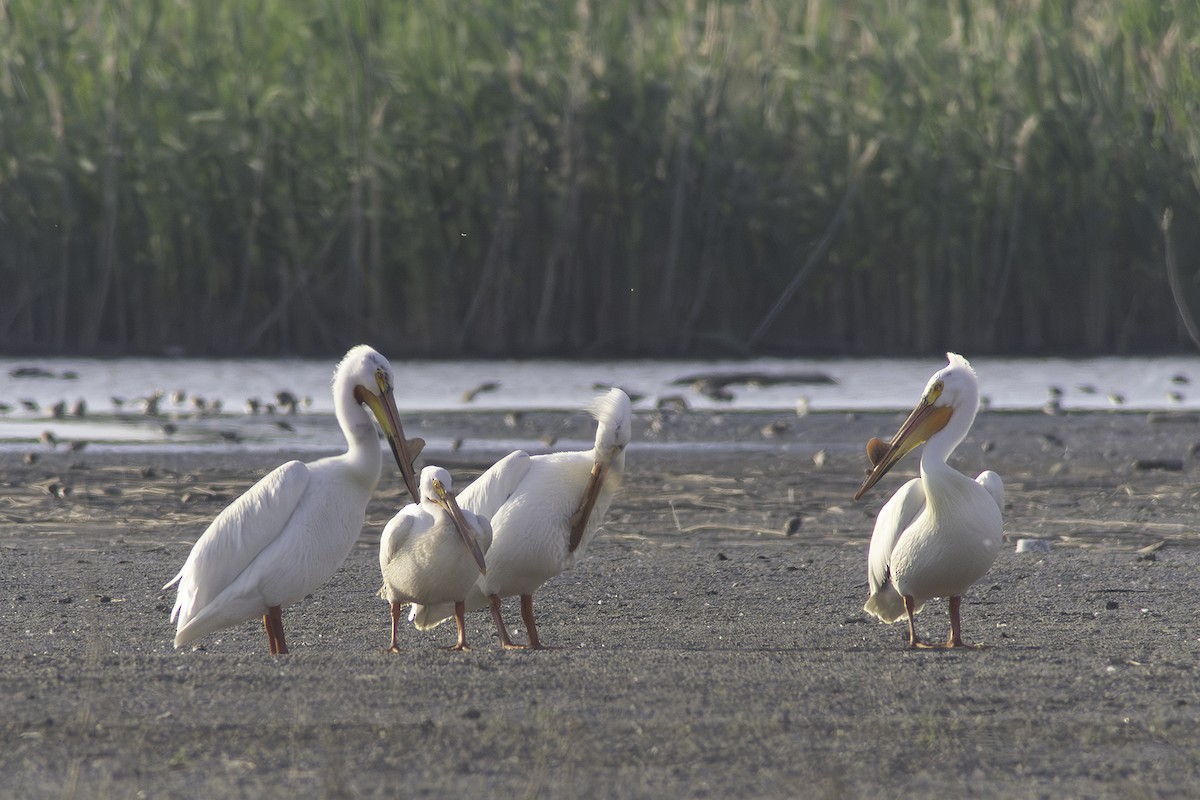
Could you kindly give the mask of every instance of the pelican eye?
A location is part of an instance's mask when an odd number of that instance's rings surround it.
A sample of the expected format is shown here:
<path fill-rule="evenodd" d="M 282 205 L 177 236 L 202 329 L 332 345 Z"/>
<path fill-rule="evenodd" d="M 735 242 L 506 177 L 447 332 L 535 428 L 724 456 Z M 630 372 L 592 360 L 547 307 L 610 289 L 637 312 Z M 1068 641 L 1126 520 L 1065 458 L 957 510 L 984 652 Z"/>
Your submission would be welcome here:
<path fill-rule="evenodd" d="M 944 389 L 944 382 L 939 380 L 932 386 L 926 396 L 926 403 L 931 405 L 939 399 Z"/>
<path fill-rule="evenodd" d="M 438 497 L 444 500 L 447 493 L 443 484 L 440 479 L 434 478 L 432 481 L 432 486 Z"/>
<path fill-rule="evenodd" d="M 381 391 L 385 393 L 392 391 L 392 386 L 390 377 L 386 371 L 381 367 L 376 369 L 375 376 L 377 383 Z"/>

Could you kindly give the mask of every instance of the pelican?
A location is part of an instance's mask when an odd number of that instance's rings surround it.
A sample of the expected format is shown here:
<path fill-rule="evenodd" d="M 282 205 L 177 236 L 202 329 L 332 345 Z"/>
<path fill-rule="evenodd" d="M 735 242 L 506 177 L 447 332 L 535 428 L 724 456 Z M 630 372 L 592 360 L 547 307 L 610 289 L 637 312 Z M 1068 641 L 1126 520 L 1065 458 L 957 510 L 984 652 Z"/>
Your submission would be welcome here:
<path fill-rule="evenodd" d="M 929 380 L 922 398 L 889 443 L 873 438 L 866 447 L 872 468 L 853 498 L 857 501 L 904 456 L 924 441 L 919 477 L 906 482 L 884 505 L 876 520 L 868 557 L 870 597 L 863 609 L 889 624 L 906 614 L 911 648 L 927 647 L 916 634 L 914 616 L 929 598 L 949 597 L 951 629 L 945 648 L 964 647 L 960 624 L 961 595 L 987 572 L 998 554 L 1002 536 L 1003 482 L 998 474 L 986 470 L 973 481 L 947 464 L 948 457 L 971 429 L 979 402 L 978 378 L 965 357 L 948 352 L 948 364 Z"/>
<path fill-rule="evenodd" d="M 371 347 L 360 345 L 350 350 L 335 370 L 332 387 L 337 419 L 349 446 L 346 453 L 307 463 L 292 460 L 273 470 L 218 515 L 195 544 L 180 572 L 163 589 L 179 584 L 171 621 L 178 621 L 174 645 L 180 647 L 201 636 L 262 615 L 272 655 L 288 653 L 281 618 L 281 609 L 299 600 L 326 581 L 349 555 L 364 523 L 366 506 L 380 476 L 382 458 L 376 432 L 364 405 L 370 408 L 387 438 L 411 494 L 418 497 L 412 462 L 424 442 L 405 441 L 393 394 L 394 374 L 389 362 Z"/>
<path fill-rule="evenodd" d="M 631 438 L 632 413 L 629 398 L 622 390 L 614 388 L 594 402 L 589 410 L 598 423 L 593 449 L 532 456 L 517 450 L 495 464 L 458 495 L 460 506 L 490 519 L 495 538 L 487 555 L 487 573 L 479 577 L 466 598 L 465 609 L 472 610 L 488 605 L 503 649 L 524 647 L 510 640 L 501 613 L 501 598 L 518 594 L 530 649 L 541 649 L 533 608 L 533 595 L 547 580 L 572 567 L 582 557 L 614 495 L 624 473 L 625 449 Z M 419 629 L 426 630 L 449 618 L 453 608 L 446 604 L 428 606 L 414 605 L 409 617 Z"/>
<path fill-rule="evenodd" d="M 421 472 L 419 502 L 406 506 L 389 521 L 381 536 L 379 555 L 383 584 L 380 595 L 390 603 L 392 625 L 389 652 L 400 652 L 397 640 L 398 626 L 403 604 L 419 602 L 428 604 L 453 603 L 459 638 L 451 650 L 467 650 L 464 619 L 464 600 L 477 579 L 486 572 L 485 554 L 492 542 L 492 528 L 486 518 L 461 509 L 452 493 L 452 478 L 444 468 L 427 465 Z"/>

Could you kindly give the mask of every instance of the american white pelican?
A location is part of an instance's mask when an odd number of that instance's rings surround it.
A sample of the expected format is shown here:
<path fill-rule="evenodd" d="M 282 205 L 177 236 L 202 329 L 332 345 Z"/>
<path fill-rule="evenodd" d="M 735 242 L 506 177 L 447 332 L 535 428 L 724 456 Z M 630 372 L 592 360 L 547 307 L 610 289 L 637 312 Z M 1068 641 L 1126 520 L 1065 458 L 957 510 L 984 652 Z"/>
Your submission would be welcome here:
<path fill-rule="evenodd" d="M 586 549 L 614 495 L 624 473 L 625 449 L 631 438 L 632 413 L 629 398 L 623 391 L 614 388 L 594 402 L 589 411 L 599 421 L 593 449 L 532 456 L 518 450 L 492 466 L 458 496 L 460 506 L 490 519 L 495 538 L 487 555 L 487 574 L 480 576 L 465 600 L 467 611 L 489 605 L 503 649 L 522 647 L 510 640 L 501 613 L 500 598 L 519 595 L 529 648 L 541 649 L 533 609 L 533 594 L 545 581 L 573 567 Z M 454 610 L 448 604 L 429 606 L 414 605 L 409 617 L 420 630 L 428 629 L 447 619 Z"/>
<path fill-rule="evenodd" d="M 485 553 L 492 543 L 492 528 L 486 518 L 461 509 L 452 493 L 452 478 L 444 468 L 426 465 L 420 476 L 420 501 L 406 506 L 391 519 L 381 535 L 379 555 L 383 584 L 380 595 L 389 602 L 391 613 L 391 635 L 390 652 L 399 652 L 397 637 L 402 605 L 410 603 L 453 603 L 458 632 L 458 642 L 450 649 L 467 650 L 464 619 L 464 601 L 470 589 L 485 570 Z"/>
<path fill-rule="evenodd" d="M 368 346 L 360 345 L 348 351 L 332 377 L 336 417 L 349 445 L 346 453 L 307 463 L 291 461 L 273 470 L 218 515 L 195 544 L 180 572 L 163 589 L 179 584 L 172 620 L 177 620 L 176 648 L 206 634 L 262 615 L 272 654 L 287 653 L 280 609 L 299 600 L 325 582 L 349 555 L 364 523 L 366 506 L 380 476 L 382 459 L 377 434 L 364 405 L 368 406 L 385 434 L 411 494 L 418 496 L 412 462 L 423 441 L 405 441 L 393 394 L 393 369 L 384 357 Z"/>
<path fill-rule="evenodd" d="M 984 471 L 973 481 L 947 464 L 947 459 L 968 432 L 974 420 L 979 401 L 977 376 L 965 358 L 948 352 L 949 364 L 930 379 L 919 403 L 888 444 L 873 438 L 866 448 L 873 467 L 853 498 L 857 501 L 906 454 L 924 441 L 919 477 L 906 482 L 884 505 L 876 520 L 868 557 L 868 573 L 871 595 L 863 609 L 889 624 L 907 614 L 910 647 L 927 647 L 916 634 L 914 616 L 928 599 L 949 597 L 951 632 L 945 647 L 962 647 L 960 608 L 962 594 L 988 571 L 998 554 L 1002 536 L 1003 481 L 994 471 Z"/>

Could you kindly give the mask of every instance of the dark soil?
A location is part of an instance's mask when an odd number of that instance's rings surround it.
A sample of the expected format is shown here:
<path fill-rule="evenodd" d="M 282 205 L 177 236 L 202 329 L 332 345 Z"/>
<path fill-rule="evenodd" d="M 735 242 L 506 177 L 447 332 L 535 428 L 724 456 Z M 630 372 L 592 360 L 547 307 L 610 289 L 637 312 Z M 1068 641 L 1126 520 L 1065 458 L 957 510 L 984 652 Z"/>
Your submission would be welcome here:
<path fill-rule="evenodd" d="M 893 434 L 901 415 L 640 414 L 625 485 L 583 564 L 545 585 L 536 602 L 546 652 L 500 651 L 486 612 L 468 615 L 469 653 L 445 652 L 454 630 L 404 631 L 402 654 L 388 654 L 388 608 L 378 597 L 377 539 L 383 524 L 405 499 L 393 469 L 382 479 L 357 551 L 325 586 L 283 614 L 292 655 L 271 657 L 260 624 L 250 623 L 202 639 L 200 648 L 172 649 L 171 593 L 162 591 L 211 517 L 287 454 L 128 452 L 48 453 L 30 466 L 15 452 L 0 458 L 0 660 L 3 797 L 916 797 L 1193 797 L 1200 794 L 1200 615 L 1196 472 L 1191 453 L 1200 425 L 1193 416 L 984 414 L 954 460 L 967 473 L 994 468 L 1006 478 L 1006 551 L 963 602 L 964 635 L 982 650 L 910 652 L 902 625 L 884 626 L 864 615 L 866 551 L 875 511 L 917 464 L 912 456 L 858 505 L 849 499 L 864 473 L 866 439 Z M 412 435 L 461 437 L 462 447 L 425 458 L 451 467 L 460 486 L 492 459 L 489 438 L 591 438 L 588 420 L 547 414 L 434 415 L 407 421 Z M 917 621 L 926 639 L 944 638 L 948 625 L 945 603 L 933 602 Z M 1046 539 L 1050 552 L 1015 552 L 1018 539 Z M 522 638 L 517 609 L 509 606 L 510 628 Z"/>

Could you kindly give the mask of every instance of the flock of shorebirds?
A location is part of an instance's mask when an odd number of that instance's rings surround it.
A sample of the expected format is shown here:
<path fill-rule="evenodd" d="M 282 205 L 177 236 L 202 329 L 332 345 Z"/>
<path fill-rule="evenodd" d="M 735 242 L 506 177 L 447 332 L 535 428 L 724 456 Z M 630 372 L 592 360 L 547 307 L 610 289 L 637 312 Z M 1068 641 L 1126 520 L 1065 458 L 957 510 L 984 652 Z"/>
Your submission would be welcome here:
<path fill-rule="evenodd" d="M 163 589 L 177 586 L 175 647 L 211 633 L 261 616 L 272 654 L 288 653 L 281 612 L 324 583 L 348 557 L 364 526 L 367 504 L 380 478 L 382 454 L 372 417 L 384 434 L 413 501 L 387 523 L 380 540 L 381 597 L 390 605 L 392 651 L 399 651 L 399 629 L 406 604 L 410 621 L 422 631 L 454 618 L 459 632 L 452 649 L 467 649 L 464 612 L 489 606 L 502 648 L 541 648 L 532 597 L 546 581 L 571 568 L 587 549 L 622 480 L 632 424 L 632 402 L 620 388 L 597 398 L 589 410 L 598 422 L 593 449 L 532 456 L 518 450 L 497 462 L 457 495 L 447 470 L 427 465 L 418 476 L 413 466 L 425 443 L 405 438 L 394 397 L 395 373 L 386 358 L 361 344 L 349 351 L 334 371 L 333 388 L 336 417 L 349 445 L 345 453 L 307 463 L 291 460 L 272 471 L 221 512 L 198 539 L 178 574 Z M 966 358 L 948 353 L 949 364 L 931 377 L 917 405 L 889 442 L 871 438 L 866 450 L 872 468 L 854 498 L 859 499 L 911 450 L 923 443 L 920 476 L 905 483 L 884 505 L 877 518 L 868 556 L 869 598 L 864 609 L 887 623 L 907 618 L 910 647 L 927 647 L 915 632 L 914 615 L 932 598 L 949 598 L 951 634 L 942 647 L 963 647 L 959 610 L 962 595 L 989 570 L 1001 546 L 1003 483 L 991 470 L 971 479 L 949 466 L 946 459 L 968 433 L 980 402 L 977 378 Z M 527 644 L 510 639 L 501 611 L 501 599 L 518 596 Z"/>

